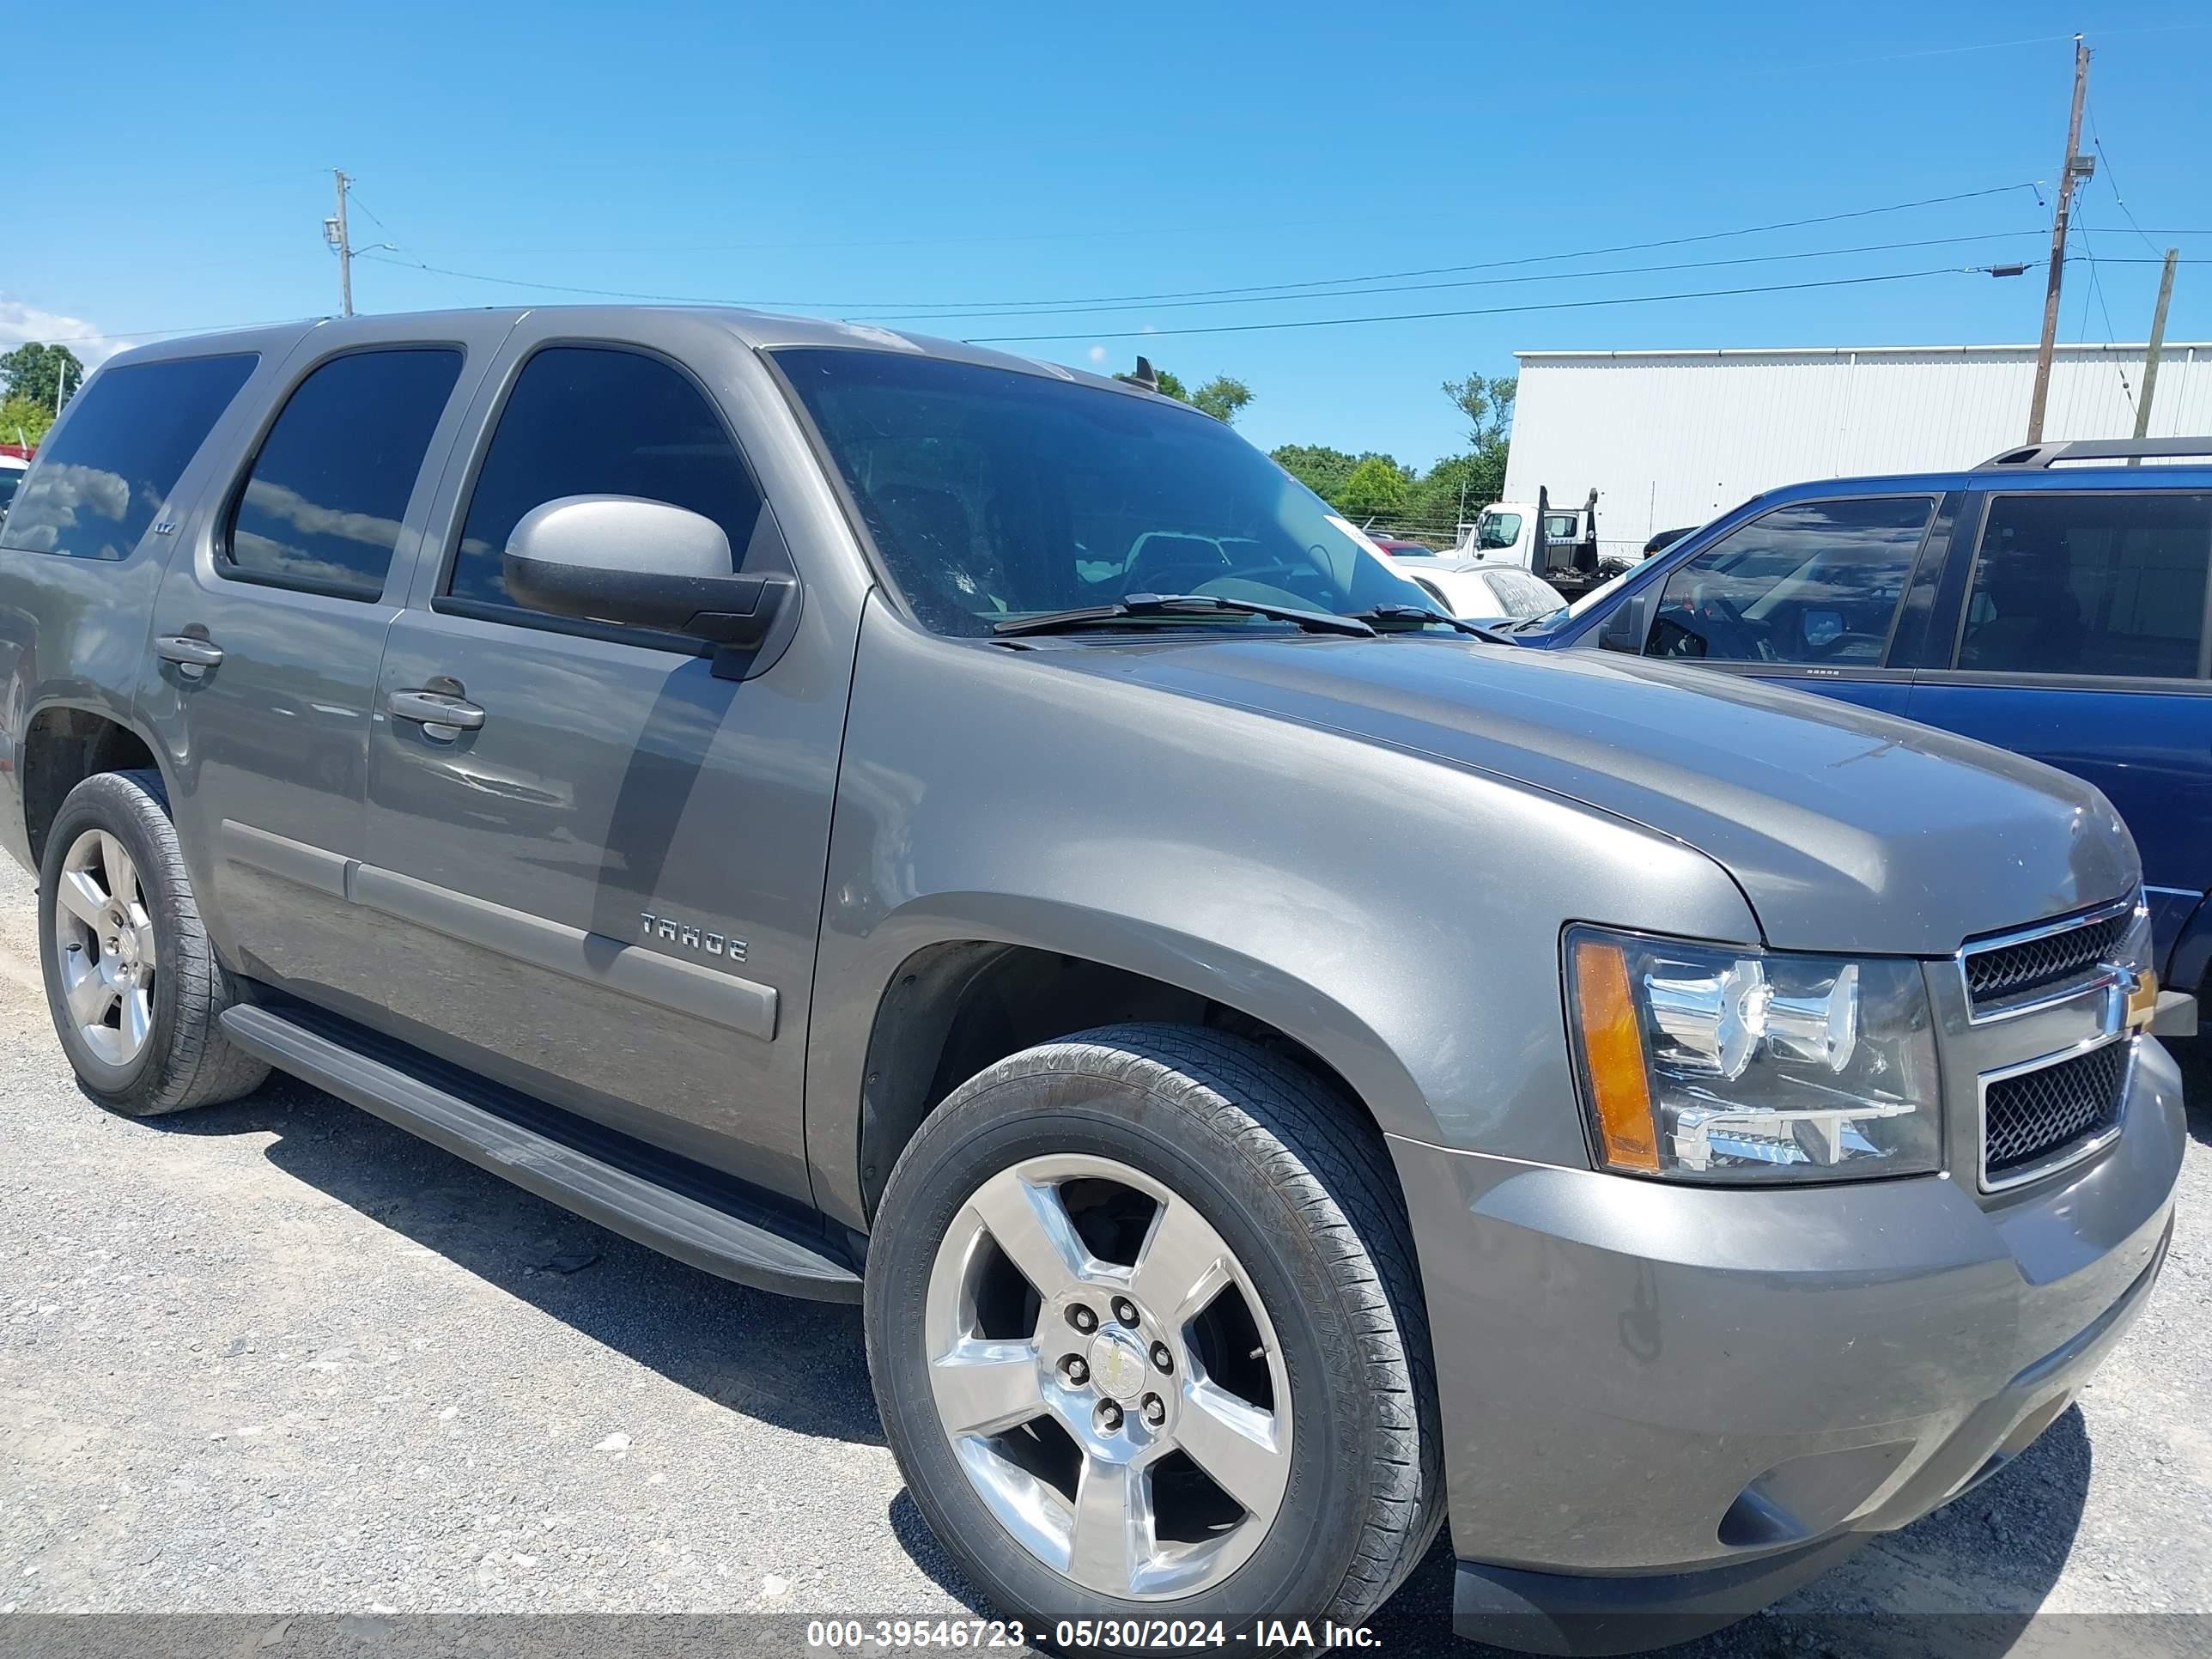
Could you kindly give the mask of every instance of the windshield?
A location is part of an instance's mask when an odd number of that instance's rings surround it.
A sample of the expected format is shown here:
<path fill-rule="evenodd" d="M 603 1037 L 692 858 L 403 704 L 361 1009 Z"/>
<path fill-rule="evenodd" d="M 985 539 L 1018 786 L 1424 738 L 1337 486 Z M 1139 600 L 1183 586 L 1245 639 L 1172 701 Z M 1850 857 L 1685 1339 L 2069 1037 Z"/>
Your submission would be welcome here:
<path fill-rule="evenodd" d="M 15 495 L 21 481 L 25 475 L 24 471 L 10 468 L 0 468 L 0 514 L 3 514 Z"/>
<path fill-rule="evenodd" d="M 1563 608 L 1557 591 L 1532 574 L 1510 568 L 1485 571 L 1484 575 L 1506 617 L 1517 620 L 1544 617 Z"/>
<path fill-rule="evenodd" d="M 1194 593 L 1349 615 L 1393 604 L 1432 607 L 1425 593 L 1324 502 L 1219 422 L 1171 402 L 1030 374 L 906 354 L 807 347 L 775 352 L 856 502 L 888 574 L 919 620 L 938 632 L 981 636 L 1008 618 L 1112 603 L 1133 593 Z M 1231 615 L 1162 618 L 1148 626 L 1276 630 L 1286 624 Z"/>

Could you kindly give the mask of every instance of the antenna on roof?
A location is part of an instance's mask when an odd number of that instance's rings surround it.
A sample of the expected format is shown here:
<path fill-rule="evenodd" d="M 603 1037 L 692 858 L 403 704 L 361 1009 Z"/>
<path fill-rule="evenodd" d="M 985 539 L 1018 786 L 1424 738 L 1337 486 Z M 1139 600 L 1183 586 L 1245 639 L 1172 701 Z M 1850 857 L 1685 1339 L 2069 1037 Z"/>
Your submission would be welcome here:
<path fill-rule="evenodd" d="M 1134 372 L 1127 378 L 1130 382 L 1149 392 L 1158 392 L 1159 386 L 1157 375 L 1147 357 L 1140 355 L 1137 357 Z"/>

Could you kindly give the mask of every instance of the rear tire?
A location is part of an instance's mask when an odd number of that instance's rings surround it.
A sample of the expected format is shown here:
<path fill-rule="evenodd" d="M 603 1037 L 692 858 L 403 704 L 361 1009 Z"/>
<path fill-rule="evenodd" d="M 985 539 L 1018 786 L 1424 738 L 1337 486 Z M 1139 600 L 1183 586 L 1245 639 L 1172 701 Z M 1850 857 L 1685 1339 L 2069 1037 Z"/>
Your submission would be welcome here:
<path fill-rule="evenodd" d="M 1133 1024 L 1097 1030 L 1012 1055 L 958 1088 L 920 1128 L 890 1173 L 870 1249 L 864 1310 L 871 1370 L 885 1432 L 918 1507 L 969 1578 L 1039 1635 L 1060 1618 L 1224 1620 L 1235 1632 L 1259 1619 L 1364 1620 L 1416 1565 L 1442 1522 L 1441 1447 L 1426 1325 L 1408 1227 L 1382 1138 L 1358 1105 L 1258 1044 L 1195 1027 Z"/>
<path fill-rule="evenodd" d="M 58 1036 L 83 1088 L 99 1103 L 125 1116 L 143 1117 L 226 1101 L 248 1093 L 267 1077 L 269 1066 L 229 1045 L 217 1022 L 234 996 L 202 925 L 159 774 L 141 770 L 94 775 L 71 789 L 47 833 L 40 875 L 39 915 L 43 975 Z"/>

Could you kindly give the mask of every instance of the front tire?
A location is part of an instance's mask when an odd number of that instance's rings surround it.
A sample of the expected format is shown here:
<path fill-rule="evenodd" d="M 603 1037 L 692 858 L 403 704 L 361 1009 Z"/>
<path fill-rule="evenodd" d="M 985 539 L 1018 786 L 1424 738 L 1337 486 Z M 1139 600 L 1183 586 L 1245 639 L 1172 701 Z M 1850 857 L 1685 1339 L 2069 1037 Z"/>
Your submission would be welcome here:
<path fill-rule="evenodd" d="M 235 1098 L 259 1085 L 270 1068 L 228 1044 L 216 1022 L 234 999 L 200 919 L 158 772 L 140 770 L 94 775 L 70 790 L 46 836 L 38 896 L 43 975 L 58 1036 L 84 1090 L 102 1105 L 127 1116 L 149 1116 Z"/>
<path fill-rule="evenodd" d="M 1380 1136 L 1354 1103 L 1260 1045 L 1197 1027 L 1125 1024 L 1040 1046 L 1000 1061 L 956 1091 L 919 1130 L 894 1167 L 872 1233 L 864 1306 L 871 1370 L 886 1434 L 917 1505 L 963 1571 L 1000 1607 L 1048 1629 L 1057 1619 L 1364 1620 L 1415 1565 L 1441 1521 L 1441 1455 L 1425 1322 L 1407 1226 Z"/>

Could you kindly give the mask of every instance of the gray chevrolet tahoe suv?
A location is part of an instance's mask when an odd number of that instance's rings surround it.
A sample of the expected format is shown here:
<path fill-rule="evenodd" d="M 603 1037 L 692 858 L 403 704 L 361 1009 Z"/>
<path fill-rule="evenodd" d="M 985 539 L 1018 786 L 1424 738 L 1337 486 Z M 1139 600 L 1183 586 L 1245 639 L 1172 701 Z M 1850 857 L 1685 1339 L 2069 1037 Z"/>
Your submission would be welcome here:
<path fill-rule="evenodd" d="M 628 1236 L 739 1282 L 861 1304 L 883 1428 L 927 1522 L 999 1609 L 1075 1643 L 1139 1644 L 1151 1618 L 1180 1629 L 1370 1613 L 1449 1522 L 1460 1630 L 1540 1648 L 1644 1646 L 1735 1617 L 2003 1467 L 2057 1417 L 2144 1303 L 2165 1251 L 2184 1131 L 2178 1073 L 2152 1035 L 2194 1018 L 2151 976 L 2136 851 L 2102 796 L 2055 770 L 1911 725 L 1660 662 L 1512 650 L 1448 620 L 1329 509 L 1219 423 L 1136 385 L 878 330 L 702 309 L 468 311 L 270 328 L 131 351 L 99 371 L 43 447 L 0 539 L 0 842 L 39 873 L 46 981 L 62 1047 L 95 1101 L 137 1116 L 235 1097 L 279 1066 Z M 1462 839 L 1485 853 L 1456 880 L 1407 870 L 1399 849 Z"/>

